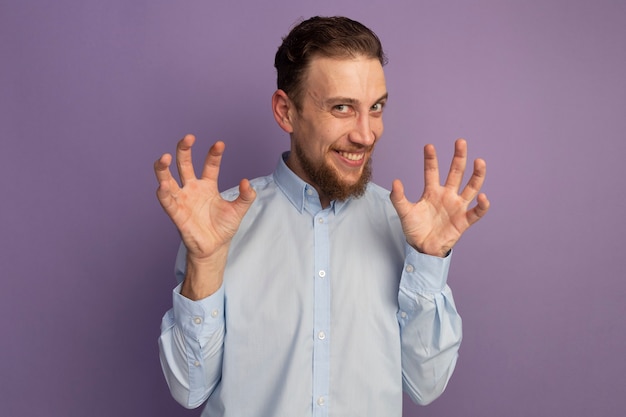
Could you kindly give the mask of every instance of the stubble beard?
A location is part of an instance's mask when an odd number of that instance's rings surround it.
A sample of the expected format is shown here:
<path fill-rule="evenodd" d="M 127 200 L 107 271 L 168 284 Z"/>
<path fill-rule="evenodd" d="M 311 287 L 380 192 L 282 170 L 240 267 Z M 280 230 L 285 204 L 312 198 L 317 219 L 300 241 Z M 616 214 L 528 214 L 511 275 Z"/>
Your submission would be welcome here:
<path fill-rule="evenodd" d="M 297 145 L 295 147 L 295 153 L 305 174 L 319 190 L 323 194 L 330 200 L 344 201 L 351 197 L 356 198 L 363 196 L 370 181 L 372 176 L 372 157 L 368 158 L 364 166 L 360 178 L 353 184 L 346 184 L 335 170 L 323 161 L 320 165 L 315 165 L 307 156 L 301 147 Z"/>

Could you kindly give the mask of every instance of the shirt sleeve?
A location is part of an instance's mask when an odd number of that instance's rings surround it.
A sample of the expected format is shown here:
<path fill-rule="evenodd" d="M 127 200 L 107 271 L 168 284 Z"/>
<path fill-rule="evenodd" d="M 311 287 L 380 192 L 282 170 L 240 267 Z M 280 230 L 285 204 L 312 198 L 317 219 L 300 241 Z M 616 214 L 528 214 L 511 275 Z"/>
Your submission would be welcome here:
<path fill-rule="evenodd" d="M 462 326 L 461 319 L 456 309 L 451 290 L 447 284 L 447 278 L 451 255 L 441 258 L 422 254 L 407 245 L 405 262 L 400 284 L 398 299 L 399 305 L 398 318 L 401 335 L 403 388 L 416 403 L 424 405 L 433 401 L 443 392 L 454 370 L 462 337 Z"/>
<path fill-rule="evenodd" d="M 225 323 L 223 310 L 224 304 L 224 291 L 222 286 L 215 294 L 198 301 L 189 300 L 180 294 L 181 283 L 173 291 L 173 308 L 164 315 L 161 326 L 161 335 L 159 339 L 159 347 L 161 366 L 172 396 L 182 405 L 187 408 L 195 408 L 201 405 L 213 391 L 221 379 Z"/>

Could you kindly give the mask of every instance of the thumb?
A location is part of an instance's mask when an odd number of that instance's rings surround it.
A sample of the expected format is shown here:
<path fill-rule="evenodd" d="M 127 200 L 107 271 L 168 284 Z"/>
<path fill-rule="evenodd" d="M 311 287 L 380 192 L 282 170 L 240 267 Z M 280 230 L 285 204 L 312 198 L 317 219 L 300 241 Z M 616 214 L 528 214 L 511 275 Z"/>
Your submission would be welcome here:
<path fill-rule="evenodd" d="M 404 191 L 404 186 L 400 180 L 397 179 L 392 182 L 392 190 L 390 194 L 390 200 L 398 215 L 401 219 L 405 218 L 412 209 L 413 205 L 406 197 Z"/>
<path fill-rule="evenodd" d="M 256 198 L 256 194 L 255 190 L 251 187 L 250 182 L 246 179 L 242 179 L 239 185 L 239 195 L 235 201 L 235 204 L 241 209 L 241 214 L 245 214 L 255 199 Z"/>
<path fill-rule="evenodd" d="M 404 193 L 404 188 L 402 182 L 397 179 L 392 182 L 392 189 L 390 195 L 390 199 L 394 208 L 398 211 L 408 203 L 408 201 Z"/>

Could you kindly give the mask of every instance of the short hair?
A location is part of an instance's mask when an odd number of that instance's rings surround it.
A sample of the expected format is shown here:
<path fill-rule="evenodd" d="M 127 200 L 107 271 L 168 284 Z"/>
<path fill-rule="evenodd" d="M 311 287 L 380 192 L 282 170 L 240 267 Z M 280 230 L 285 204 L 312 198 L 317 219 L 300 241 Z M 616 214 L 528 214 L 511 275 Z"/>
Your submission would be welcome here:
<path fill-rule="evenodd" d="M 359 22 L 341 16 L 329 17 L 315 16 L 296 25 L 284 39 L 275 56 L 275 65 L 277 72 L 277 88 L 283 90 L 295 104 L 297 109 L 300 109 L 302 94 L 302 85 L 304 76 L 312 59 L 318 56 L 330 58 L 352 58 L 360 56 L 376 59 L 384 66 L 387 62 L 380 40 L 374 32 Z"/>

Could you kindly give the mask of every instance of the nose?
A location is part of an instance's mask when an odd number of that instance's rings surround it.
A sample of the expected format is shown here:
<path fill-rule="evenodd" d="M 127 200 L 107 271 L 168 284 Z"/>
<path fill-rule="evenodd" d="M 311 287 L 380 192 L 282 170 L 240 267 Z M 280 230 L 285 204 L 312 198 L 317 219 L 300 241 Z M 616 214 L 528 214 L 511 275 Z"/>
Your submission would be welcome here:
<path fill-rule="evenodd" d="M 373 145 L 375 141 L 377 136 L 373 129 L 372 122 L 370 119 L 370 115 L 366 114 L 359 114 L 355 119 L 355 125 L 349 137 L 351 142 L 359 144 L 363 146 L 369 146 Z"/>

